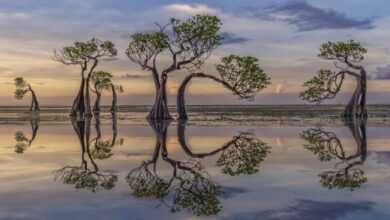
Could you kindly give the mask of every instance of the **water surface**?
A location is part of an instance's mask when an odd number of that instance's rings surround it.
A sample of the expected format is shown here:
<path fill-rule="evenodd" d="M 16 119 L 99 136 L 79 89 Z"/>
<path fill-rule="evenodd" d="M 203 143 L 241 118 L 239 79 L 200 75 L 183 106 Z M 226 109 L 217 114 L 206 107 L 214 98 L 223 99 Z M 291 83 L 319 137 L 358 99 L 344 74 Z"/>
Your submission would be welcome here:
<path fill-rule="evenodd" d="M 180 123 L 176 122 L 140 123 L 105 118 L 100 121 L 93 120 L 84 122 L 27 120 L 0 125 L 0 219 L 301 219 L 389 219 L 390 191 L 390 159 L 389 142 L 390 126 L 358 121 L 354 123 L 280 123 L 224 123 L 216 122 L 200 123 L 194 122 Z"/>

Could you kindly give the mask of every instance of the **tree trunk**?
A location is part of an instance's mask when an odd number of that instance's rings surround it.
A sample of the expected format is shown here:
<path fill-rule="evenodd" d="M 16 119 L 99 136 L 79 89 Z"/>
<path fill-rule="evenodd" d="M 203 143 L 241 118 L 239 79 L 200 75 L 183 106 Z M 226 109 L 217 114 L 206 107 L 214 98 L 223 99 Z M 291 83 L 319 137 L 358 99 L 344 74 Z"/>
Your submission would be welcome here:
<path fill-rule="evenodd" d="M 111 84 L 112 96 L 112 102 L 111 109 L 111 113 L 113 113 L 117 112 L 117 95 L 116 90 L 114 84 Z"/>
<path fill-rule="evenodd" d="M 367 118 L 366 98 L 367 90 L 367 76 L 366 72 L 362 67 L 361 72 L 360 86 L 362 92 L 359 105 L 360 107 L 360 116 L 364 118 Z"/>
<path fill-rule="evenodd" d="M 177 107 L 178 119 L 181 120 L 186 120 L 189 118 L 188 117 L 185 105 L 185 96 L 186 90 L 188 86 L 192 79 L 196 77 L 199 78 L 207 78 L 212 80 L 220 84 L 234 93 L 238 94 L 234 88 L 226 82 L 219 78 L 212 75 L 207 74 L 203 73 L 192 73 L 185 78 L 179 88 L 177 96 Z"/>
<path fill-rule="evenodd" d="M 82 77 L 80 86 L 79 91 L 73 103 L 73 105 L 71 111 L 71 115 L 72 117 L 76 117 L 78 119 L 82 119 L 84 118 L 85 108 L 85 101 L 84 93 L 85 87 L 85 80 L 83 76 Z"/>
<path fill-rule="evenodd" d="M 356 154 L 346 159 L 352 159 L 356 157 L 360 157 L 361 161 L 365 161 L 367 153 L 367 146 L 366 127 L 367 119 L 365 118 L 358 117 L 354 117 L 352 121 L 346 123 L 349 128 L 355 141 L 357 148 Z"/>
<path fill-rule="evenodd" d="M 361 73 L 359 77 L 357 75 L 356 78 L 356 87 L 354 92 L 348 104 L 345 109 L 344 114 L 343 113 L 344 118 L 351 120 L 355 117 L 360 117 L 365 118 L 367 117 L 366 100 L 367 84 L 366 73 L 364 69 L 361 69 Z"/>
<path fill-rule="evenodd" d="M 153 129 L 156 136 L 156 145 L 154 154 L 153 159 L 154 157 L 154 162 L 156 162 L 158 157 L 158 151 L 159 153 L 161 148 L 162 150 L 162 156 L 165 157 L 169 154 L 168 153 L 166 146 L 167 139 L 168 129 L 170 122 L 171 121 L 163 121 L 165 120 L 159 121 L 153 120 L 149 120 L 149 124 Z"/>
<path fill-rule="evenodd" d="M 34 111 L 39 111 L 40 109 L 40 108 L 37 97 L 33 89 L 30 88 L 30 89 L 32 96 L 33 107 L 34 105 L 33 110 Z"/>
<path fill-rule="evenodd" d="M 95 114 L 95 115 L 100 113 L 101 108 L 100 110 L 101 93 L 100 92 L 96 90 L 96 99 L 94 104 L 93 111 Z"/>
<path fill-rule="evenodd" d="M 35 118 L 36 119 L 31 119 L 30 122 L 32 132 L 31 139 L 29 141 L 29 145 L 31 145 L 37 136 L 39 128 L 39 119 Z"/>
<path fill-rule="evenodd" d="M 161 85 L 156 95 L 156 99 L 151 111 L 150 112 L 147 118 L 150 120 L 171 120 L 172 118 L 169 112 L 167 101 L 167 94 L 166 89 L 167 77 L 168 76 L 164 75 L 161 81 Z"/>
<path fill-rule="evenodd" d="M 232 146 L 233 143 L 237 141 L 238 137 L 239 136 L 235 137 L 231 140 L 220 147 L 216 149 L 209 152 L 203 153 L 195 153 L 192 151 L 192 147 L 187 144 L 186 133 L 187 120 L 182 120 L 177 122 L 177 132 L 178 142 L 185 153 L 189 156 L 193 158 L 203 158 L 214 155 Z"/>
<path fill-rule="evenodd" d="M 90 88 L 90 74 L 89 74 L 86 80 L 85 85 L 85 116 L 87 117 L 91 117 L 92 115 L 91 105 Z"/>
<path fill-rule="evenodd" d="M 117 117 L 115 112 L 113 113 L 112 114 L 112 136 L 111 147 L 112 147 L 116 144 L 116 140 L 118 135 L 117 120 Z"/>
<path fill-rule="evenodd" d="M 191 75 L 187 76 L 182 82 L 178 90 L 177 99 L 177 106 L 176 106 L 179 120 L 187 120 L 188 118 L 185 105 L 185 95 L 186 89 L 189 83 L 194 76 L 192 73 Z"/>

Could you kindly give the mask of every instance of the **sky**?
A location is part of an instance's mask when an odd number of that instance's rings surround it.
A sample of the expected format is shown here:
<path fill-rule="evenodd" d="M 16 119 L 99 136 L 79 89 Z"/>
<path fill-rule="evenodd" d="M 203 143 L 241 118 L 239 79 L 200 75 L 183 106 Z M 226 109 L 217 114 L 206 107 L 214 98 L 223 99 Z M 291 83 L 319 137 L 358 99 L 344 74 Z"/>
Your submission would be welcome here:
<path fill-rule="evenodd" d="M 119 51 L 117 60 L 102 62 L 97 69 L 112 72 L 116 83 L 123 85 L 125 91 L 120 98 L 120 104 L 150 104 L 153 99 L 153 84 L 149 73 L 142 70 L 124 55 L 131 33 L 156 30 L 155 22 L 166 24 L 170 17 L 185 18 L 197 14 L 208 14 L 217 15 L 222 21 L 223 25 L 221 31 L 226 38 L 223 45 L 216 49 L 206 62 L 202 70 L 215 74 L 215 65 L 222 56 L 233 54 L 254 56 L 258 58 L 261 66 L 272 79 L 272 84 L 258 94 L 253 102 L 240 101 L 220 86 L 206 80 L 196 80 L 191 85 L 188 97 L 188 104 L 302 104 L 297 95 L 303 90 L 302 83 L 315 75 L 320 68 L 333 68 L 332 62 L 322 60 L 317 56 L 320 44 L 329 41 L 342 41 L 352 39 L 359 41 L 369 50 L 363 63 L 369 73 L 368 94 L 368 103 L 375 104 L 383 103 L 390 104 L 390 8 L 390 2 L 386 0 L 282 0 L 278 1 L 264 0 L 240 0 L 181 1 L 161 0 L 128 1 L 116 0 L 107 1 L 99 0 L 0 0 L 0 105 L 12 105 L 27 104 L 29 100 L 17 101 L 13 98 L 13 77 L 22 76 L 30 82 L 37 92 L 42 104 L 53 105 L 69 105 L 79 86 L 79 68 L 75 66 L 65 66 L 52 60 L 54 50 L 70 45 L 75 41 L 86 41 L 93 37 L 114 42 Z M 179 72 L 172 75 L 167 89 L 170 95 L 169 103 L 174 104 L 176 91 L 185 73 Z M 341 94 L 329 103 L 341 104 L 346 102 L 354 85 L 353 80 L 347 80 Z M 163 56 L 159 64 L 166 65 L 169 57 Z"/>

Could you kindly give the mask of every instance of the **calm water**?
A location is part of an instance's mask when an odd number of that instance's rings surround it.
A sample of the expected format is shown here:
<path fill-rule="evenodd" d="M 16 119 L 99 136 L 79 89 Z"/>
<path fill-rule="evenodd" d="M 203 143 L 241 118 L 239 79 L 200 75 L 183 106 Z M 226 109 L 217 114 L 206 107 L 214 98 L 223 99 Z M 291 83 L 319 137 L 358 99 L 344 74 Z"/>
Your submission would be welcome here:
<path fill-rule="evenodd" d="M 91 122 L 41 122 L 34 120 L 30 122 L 0 125 L 0 219 L 194 219 L 354 219 L 390 219 L 390 147 L 390 126 L 367 125 L 363 122 L 333 126 L 319 124 L 315 126 L 278 123 L 252 126 L 235 123 L 199 125 L 195 123 L 127 123 L 104 120 L 96 122 L 93 118 Z"/>

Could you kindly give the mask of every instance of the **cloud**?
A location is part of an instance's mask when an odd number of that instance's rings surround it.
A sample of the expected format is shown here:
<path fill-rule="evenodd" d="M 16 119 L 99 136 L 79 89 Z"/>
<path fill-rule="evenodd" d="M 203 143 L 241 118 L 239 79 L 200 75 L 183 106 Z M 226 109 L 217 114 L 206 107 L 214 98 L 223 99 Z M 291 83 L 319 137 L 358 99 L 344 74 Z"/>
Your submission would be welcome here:
<path fill-rule="evenodd" d="M 209 6 L 202 4 L 171 4 L 164 7 L 164 8 L 166 11 L 175 13 L 191 15 L 200 14 L 217 14 L 218 11 L 215 9 L 209 7 Z"/>
<path fill-rule="evenodd" d="M 381 67 L 377 67 L 375 72 L 373 74 L 369 75 L 369 79 L 374 80 L 390 80 L 390 65 L 388 65 Z"/>
<path fill-rule="evenodd" d="M 361 29 L 373 29 L 374 27 L 372 19 L 364 19 L 362 20 L 351 18 L 344 14 L 333 9 L 324 9 L 313 6 L 304 0 L 291 0 L 283 4 L 273 5 L 262 10 L 254 9 L 248 9 L 252 15 L 261 19 L 266 19 L 285 22 L 289 24 L 294 25 L 298 28 L 298 31 L 309 31 L 327 29 L 346 29 L 350 28 Z"/>
<path fill-rule="evenodd" d="M 221 35 L 223 37 L 222 44 L 235 44 L 244 43 L 250 41 L 250 39 L 248 38 L 242 37 L 230 32 L 222 32 Z"/>

